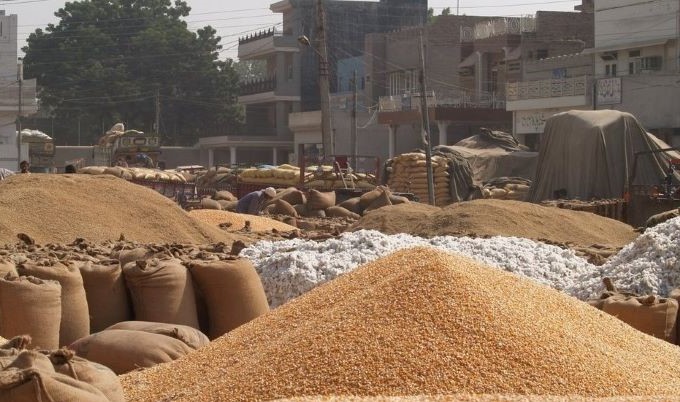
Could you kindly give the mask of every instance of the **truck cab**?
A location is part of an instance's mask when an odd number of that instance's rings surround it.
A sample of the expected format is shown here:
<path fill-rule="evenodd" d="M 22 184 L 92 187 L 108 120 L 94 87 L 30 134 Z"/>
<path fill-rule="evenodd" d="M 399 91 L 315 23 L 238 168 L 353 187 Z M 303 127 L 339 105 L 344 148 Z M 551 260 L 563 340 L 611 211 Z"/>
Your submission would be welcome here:
<path fill-rule="evenodd" d="M 99 144 L 94 146 L 93 153 L 95 165 L 102 166 L 114 166 L 119 159 L 125 160 L 131 164 L 135 164 L 137 154 L 145 154 L 152 158 L 154 165 L 157 165 L 160 154 L 160 137 L 156 134 L 147 134 L 143 132 L 135 130 L 115 131 L 112 129 L 104 136 L 100 140 Z"/>

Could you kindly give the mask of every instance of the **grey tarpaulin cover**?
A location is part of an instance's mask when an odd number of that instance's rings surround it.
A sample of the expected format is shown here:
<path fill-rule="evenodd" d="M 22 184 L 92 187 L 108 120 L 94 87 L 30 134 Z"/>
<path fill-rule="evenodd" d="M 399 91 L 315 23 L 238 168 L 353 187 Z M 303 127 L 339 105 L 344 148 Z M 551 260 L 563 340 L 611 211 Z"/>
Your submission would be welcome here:
<path fill-rule="evenodd" d="M 590 111 L 574 111 L 558 113 L 547 120 L 540 146 L 535 180 L 529 194 L 529 200 L 535 202 L 554 198 L 555 190 L 566 190 L 567 198 L 577 198 L 585 200 L 596 198 L 620 198 L 624 195 L 627 180 L 633 169 L 634 157 L 636 152 L 665 148 L 669 147 L 645 130 L 632 114 L 612 110 Z M 666 174 L 670 159 L 678 156 L 658 153 L 639 157 L 635 182 L 632 184 L 661 184 Z"/>
<path fill-rule="evenodd" d="M 447 153 L 455 152 L 467 159 L 472 169 L 474 183 L 479 185 L 498 177 L 520 177 L 526 179 L 533 180 L 535 172 L 538 153 L 528 151 L 526 147 L 520 144 L 511 134 L 482 128 L 479 134 L 465 139 L 452 146 L 440 146 L 434 147 L 435 151 Z"/>

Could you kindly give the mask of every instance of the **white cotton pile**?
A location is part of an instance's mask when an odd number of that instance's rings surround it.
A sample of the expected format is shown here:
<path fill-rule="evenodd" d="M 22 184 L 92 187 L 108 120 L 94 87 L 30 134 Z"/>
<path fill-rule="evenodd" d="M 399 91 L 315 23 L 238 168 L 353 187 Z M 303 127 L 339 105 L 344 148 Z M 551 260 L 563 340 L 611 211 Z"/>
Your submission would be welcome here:
<path fill-rule="evenodd" d="M 571 288 L 564 290 L 577 297 L 583 299 L 597 294 L 602 289 L 601 282 L 602 277 L 610 277 L 619 289 L 639 294 L 654 294 L 666 296 L 675 288 L 680 286 L 680 217 L 665 222 L 647 230 L 613 257 L 604 265 L 590 275 L 585 275 Z"/>
<path fill-rule="evenodd" d="M 574 279 L 592 271 L 594 267 L 571 251 L 521 238 L 495 237 L 487 239 L 466 238 L 445 236 L 426 239 L 405 234 L 386 235 L 379 232 L 363 230 L 344 234 L 337 238 L 319 242 L 298 239 L 278 242 L 263 241 L 243 250 L 241 255 L 250 259 L 254 264 L 261 278 L 271 306 L 275 307 L 361 265 L 379 258 L 400 249 L 418 246 L 429 246 L 446 251 L 461 254 L 508 271 L 524 275 L 546 285 L 559 289 L 574 287 Z"/>

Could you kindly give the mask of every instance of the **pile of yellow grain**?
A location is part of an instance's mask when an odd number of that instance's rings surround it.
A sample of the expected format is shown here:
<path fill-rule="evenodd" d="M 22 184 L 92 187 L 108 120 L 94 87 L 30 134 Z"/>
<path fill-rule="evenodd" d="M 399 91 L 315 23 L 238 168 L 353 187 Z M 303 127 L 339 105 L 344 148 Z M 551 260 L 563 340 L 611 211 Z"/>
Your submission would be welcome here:
<path fill-rule="evenodd" d="M 302 397 L 282 399 L 277 400 L 274 402 L 675 402 L 678 397 L 622 397 L 600 398 L 589 398 L 577 396 L 537 396 L 515 395 L 487 395 L 457 394 L 455 395 L 445 395 L 427 396 L 423 395 L 415 396 L 389 397 L 390 396 L 367 397 L 339 396 L 324 396 Z"/>
<path fill-rule="evenodd" d="M 213 226 L 221 226 L 228 231 L 238 231 L 244 229 L 246 221 L 250 221 L 251 231 L 256 232 L 265 232 L 274 229 L 285 232 L 288 231 L 296 230 L 297 228 L 276 220 L 259 216 L 235 213 L 227 211 L 203 209 L 189 211 L 189 215 L 200 222 Z"/>
<path fill-rule="evenodd" d="M 122 376 L 129 401 L 181 400 L 186 401 L 225 400 L 268 400 L 302 396 L 335 395 L 373 396 L 380 395 L 442 395 L 471 394 L 584 396 L 592 397 L 663 395 L 680 395 L 680 376 L 674 370 L 680 360 L 680 350 L 675 346 L 644 334 L 578 300 L 524 278 L 482 265 L 471 260 L 423 247 L 401 251 L 366 265 L 323 286 L 235 330 L 193 354 L 172 363 Z"/>

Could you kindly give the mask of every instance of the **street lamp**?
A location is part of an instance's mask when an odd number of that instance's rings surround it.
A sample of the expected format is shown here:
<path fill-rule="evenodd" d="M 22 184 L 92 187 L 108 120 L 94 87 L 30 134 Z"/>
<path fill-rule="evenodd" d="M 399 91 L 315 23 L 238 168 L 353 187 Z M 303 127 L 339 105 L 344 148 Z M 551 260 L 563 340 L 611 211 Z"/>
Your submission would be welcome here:
<path fill-rule="evenodd" d="M 330 105 L 330 95 L 329 80 L 328 63 L 326 53 L 325 41 L 321 38 L 321 51 L 313 46 L 309 38 L 304 35 L 302 35 L 297 38 L 299 45 L 312 49 L 319 56 L 319 79 L 320 97 L 321 119 L 321 126 L 323 150 L 325 156 L 327 157 L 334 154 L 334 141 L 332 129 Z"/>

